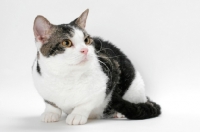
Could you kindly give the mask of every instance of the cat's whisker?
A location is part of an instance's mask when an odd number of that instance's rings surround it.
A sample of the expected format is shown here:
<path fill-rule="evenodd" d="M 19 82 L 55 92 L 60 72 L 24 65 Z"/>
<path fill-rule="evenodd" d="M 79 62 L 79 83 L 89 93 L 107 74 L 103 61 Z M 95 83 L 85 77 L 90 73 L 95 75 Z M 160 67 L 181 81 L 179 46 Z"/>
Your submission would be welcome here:
<path fill-rule="evenodd" d="M 104 65 L 107 69 L 107 72 L 108 70 L 110 74 L 111 72 L 107 65 L 101 61 L 99 59 L 98 61 Z"/>
<path fill-rule="evenodd" d="M 102 44 L 101 40 L 97 38 L 97 41 L 98 39 L 101 44 L 101 47 L 99 51 L 96 52 L 99 53 L 100 52 L 102 48 Z"/>
<path fill-rule="evenodd" d="M 101 47 L 99 51 L 96 51 L 96 53 L 100 53 L 98 52 L 108 49 L 110 50 L 115 54 L 113 50 L 109 48 L 103 48 L 102 50 L 102 44 L 101 40 L 97 38 L 97 40 L 101 43 Z"/>
<path fill-rule="evenodd" d="M 98 57 L 103 58 L 113 58 L 121 56 L 125 56 L 124 55 L 120 55 L 109 57 L 105 57 L 97 55 Z"/>
<path fill-rule="evenodd" d="M 108 73 L 111 78 L 111 83 L 112 81 L 112 75 L 110 70 L 106 64 L 99 60 L 98 61 L 104 65 L 107 69 L 109 72 Z"/>
<path fill-rule="evenodd" d="M 113 65 L 112 61 L 108 58 L 106 59 L 108 60 L 110 64 L 112 69 L 112 73 L 113 73 Z M 111 75 L 111 83 L 112 81 L 112 74 Z"/>
<path fill-rule="evenodd" d="M 104 48 L 100 51 L 107 50 L 107 49 L 110 50 L 115 54 L 115 53 L 112 49 L 108 48 Z"/>
<path fill-rule="evenodd" d="M 43 98 L 46 104 L 45 110 L 41 117 L 42 122 L 54 122 L 59 121 L 63 112 L 67 114 L 66 123 L 70 125 L 80 125 L 85 124 L 90 117 L 95 118 L 99 117 L 104 118 L 114 117 L 121 118 L 124 114 L 129 119 L 146 119 L 158 116 L 161 113 L 160 106 L 146 98 L 143 81 L 139 72 L 135 70 L 131 62 L 121 50 L 111 43 L 100 38 L 92 37 L 89 35 L 85 29 L 86 21 L 89 9 L 87 9 L 76 19 L 68 24 L 54 25 L 50 23 L 47 19 L 40 15 L 35 18 L 33 29 L 36 40 L 36 45 L 40 52 L 37 56 L 32 69 L 34 83 L 39 93 Z"/>

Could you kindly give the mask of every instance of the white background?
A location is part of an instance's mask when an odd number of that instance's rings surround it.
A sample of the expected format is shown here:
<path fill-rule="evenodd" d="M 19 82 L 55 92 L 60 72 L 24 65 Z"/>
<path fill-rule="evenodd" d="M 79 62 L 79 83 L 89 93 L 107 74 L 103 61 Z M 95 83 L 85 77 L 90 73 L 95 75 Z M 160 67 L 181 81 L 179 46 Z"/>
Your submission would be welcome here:
<path fill-rule="evenodd" d="M 44 131 L 51 131 L 49 130 L 72 132 L 81 131 L 128 131 L 161 132 L 165 131 L 170 132 L 200 132 L 200 48 L 200 0 L 136 0 L 81 0 L 55 0 L 57 1 L 49 0 L 15 0 L 1 0 L 0 3 L 0 132 L 9 131 L 26 131 L 30 130 L 35 131 L 39 130 Z M 110 119 L 108 120 L 89 120 L 88 124 L 81 126 L 69 126 L 65 124 L 65 115 L 60 122 L 47 124 L 40 122 L 39 117 L 44 109 L 44 102 L 35 89 L 33 85 L 31 73 L 31 67 L 36 54 L 36 50 L 32 28 L 34 19 L 39 14 L 48 18 L 51 23 L 56 24 L 67 23 L 73 20 L 81 14 L 88 7 L 90 10 L 86 28 L 89 33 L 94 36 L 99 36 L 112 42 L 124 51 L 141 73 L 145 81 L 147 95 L 153 100 L 161 105 L 162 109 L 162 115 L 157 118 L 147 120 L 135 121 Z"/>

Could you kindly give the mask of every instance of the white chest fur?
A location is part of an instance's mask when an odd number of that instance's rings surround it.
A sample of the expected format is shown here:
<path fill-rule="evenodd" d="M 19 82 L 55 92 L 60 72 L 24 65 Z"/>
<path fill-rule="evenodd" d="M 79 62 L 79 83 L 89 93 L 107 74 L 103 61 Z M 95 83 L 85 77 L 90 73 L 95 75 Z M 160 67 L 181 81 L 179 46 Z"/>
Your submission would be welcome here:
<path fill-rule="evenodd" d="M 79 105 L 87 102 L 91 100 L 98 100 L 97 107 L 103 103 L 103 99 L 105 98 L 105 92 L 106 88 L 107 76 L 103 73 L 99 64 L 97 60 L 92 62 L 93 63 L 89 63 L 81 68 L 81 67 L 74 69 L 67 69 L 70 67 L 67 67 L 63 68 L 64 64 L 62 63 L 51 64 L 51 59 L 48 58 L 48 61 L 45 60 L 45 58 L 41 57 L 39 61 L 39 64 L 41 68 L 41 74 L 40 76 L 36 70 L 36 67 L 37 63 L 35 62 L 33 69 L 33 78 L 36 88 L 41 96 L 45 99 L 54 103 L 63 110 L 66 111 L 70 110 Z M 53 72 L 48 72 L 51 71 Z"/>

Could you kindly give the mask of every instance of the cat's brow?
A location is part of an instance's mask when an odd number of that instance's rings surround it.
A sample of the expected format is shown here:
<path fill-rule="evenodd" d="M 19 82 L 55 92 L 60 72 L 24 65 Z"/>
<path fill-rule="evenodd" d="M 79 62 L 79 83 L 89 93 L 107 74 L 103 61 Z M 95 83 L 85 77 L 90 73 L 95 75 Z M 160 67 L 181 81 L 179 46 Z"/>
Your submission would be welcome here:
<path fill-rule="evenodd" d="M 89 36 L 84 30 L 80 30 L 83 32 L 84 38 L 88 37 Z"/>
<path fill-rule="evenodd" d="M 91 36 L 87 34 L 83 36 L 85 37 L 84 38 L 90 37 Z"/>

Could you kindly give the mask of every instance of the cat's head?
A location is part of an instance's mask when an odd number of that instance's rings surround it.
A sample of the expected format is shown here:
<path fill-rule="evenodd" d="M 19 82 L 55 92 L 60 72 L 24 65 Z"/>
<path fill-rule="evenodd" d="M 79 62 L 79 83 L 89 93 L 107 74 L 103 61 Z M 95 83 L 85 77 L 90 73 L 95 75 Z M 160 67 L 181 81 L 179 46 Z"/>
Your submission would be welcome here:
<path fill-rule="evenodd" d="M 88 14 L 89 10 L 88 9 L 82 13 L 78 18 L 68 24 L 54 25 L 49 22 L 45 17 L 41 16 L 37 16 L 35 19 L 33 29 L 35 37 L 37 49 L 42 56 L 48 59 L 49 58 L 57 58 L 66 62 L 66 64 L 73 65 L 77 65 L 89 60 L 94 54 L 93 41 L 89 34 L 85 31 L 86 21 Z"/>

